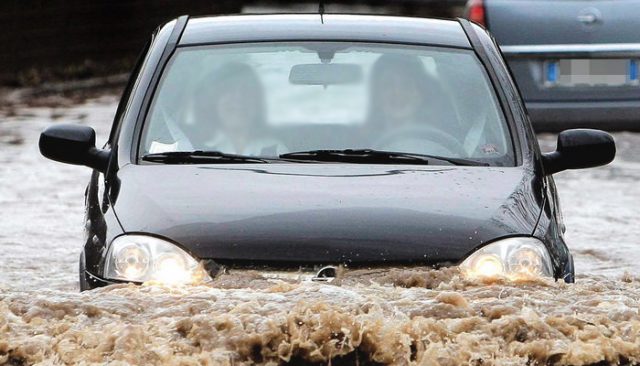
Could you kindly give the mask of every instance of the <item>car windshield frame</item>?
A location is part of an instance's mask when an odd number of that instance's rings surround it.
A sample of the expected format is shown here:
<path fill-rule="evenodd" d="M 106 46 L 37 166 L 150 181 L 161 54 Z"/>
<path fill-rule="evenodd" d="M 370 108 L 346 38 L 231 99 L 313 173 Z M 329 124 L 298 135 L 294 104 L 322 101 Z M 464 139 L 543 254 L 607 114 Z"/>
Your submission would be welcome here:
<path fill-rule="evenodd" d="M 508 149 L 505 153 L 509 160 L 506 164 L 484 164 L 480 162 L 479 166 L 504 167 L 515 167 L 522 166 L 523 144 L 521 140 L 521 131 L 513 119 L 514 117 L 510 107 L 510 102 L 504 98 L 498 88 L 504 87 L 492 74 L 495 70 L 487 70 L 493 65 L 487 65 L 474 47 L 464 48 L 451 45 L 396 42 L 392 40 L 386 41 L 366 41 L 307 39 L 287 39 L 285 40 L 252 40 L 244 42 L 215 42 L 199 44 L 177 45 L 175 49 L 164 63 L 156 66 L 160 72 L 156 81 L 150 87 L 153 91 L 147 100 L 139 117 L 137 131 L 134 135 L 133 163 L 139 165 L 157 165 L 158 163 L 145 161 L 143 152 L 148 127 L 151 122 L 151 114 L 159 93 L 172 65 L 180 52 L 204 48 L 208 49 L 217 48 L 260 47 L 295 45 L 305 48 L 305 45 L 328 43 L 335 44 L 343 43 L 351 47 L 372 46 L 381 48 L 386 47 L 398 49 L 409 48 L 421 48 L 435 50 L 441 50 L 445 52 L 466 52 L 474 58 L 490 92 L 502 124 L 504 136 Z M 252 155 L 255 159 L 268 158 L 257 155 Z"/>

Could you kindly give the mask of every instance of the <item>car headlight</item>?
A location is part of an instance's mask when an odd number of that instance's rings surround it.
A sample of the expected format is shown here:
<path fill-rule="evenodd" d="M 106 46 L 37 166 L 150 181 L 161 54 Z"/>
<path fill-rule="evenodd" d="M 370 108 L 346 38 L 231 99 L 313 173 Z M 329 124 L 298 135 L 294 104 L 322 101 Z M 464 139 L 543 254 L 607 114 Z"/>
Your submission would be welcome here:
<path fill-rule="evenodd" d="M 111 279 L 135 282 L 157 281 L 166 284 L 192 284 L 212 280 L 202 266 L 191 256 L 183 250 L 171 243 L 155 237 L 140 235 L 124 235 L 113 240 L 107 254 L 106 261 L 105 277 Z"/>
<path fill-rule="evenodd" d="M 540 277 L 553 277 L 552 265 L 550 256 L 544 244 L 538 239 L 531 237 L 514 237 L 505 239 L 489 244 L 470 255 L 460 266 L 463 274 L 470 278 L 481 278 L 504 277 L 513 280 Z"/>

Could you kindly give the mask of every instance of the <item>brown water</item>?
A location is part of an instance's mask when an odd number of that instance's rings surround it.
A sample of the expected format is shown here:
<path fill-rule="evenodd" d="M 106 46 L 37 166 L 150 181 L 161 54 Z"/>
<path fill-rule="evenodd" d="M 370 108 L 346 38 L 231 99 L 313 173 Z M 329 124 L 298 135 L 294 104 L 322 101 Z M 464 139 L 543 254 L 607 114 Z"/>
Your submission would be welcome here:
<path fill-rule="evenodd" d="M 552 282 L 475 284 L 461 279 L 456 270 L 391 269 L 373 272 L 347 272 L 334 284 L 277 282 L 249 273 L 219 279 L 211 286 L 180 288 L 117 286 L 78 294 L 77 263 L 82 241 L 83 192 L 90 173 L 87 169 L 48 162 L 39 156 L 36 144 L 39 131 L 47 124 L 64 121 L 95 126 L 102 141 L 107 136 L 117 97 L 107 96 L 76 104 L 63 100 L 46 100 L 37 106 L 18 105 L 0 112 L 0 364 L 111 364 L 115 365 L 162 364 L 166 365 L 320 364 L 524 365 L 529 364 L 577 365 L 640 362 L 640 280 L 635 278 L 638 266 L 640 177 L 640 135 L 616 134 L 620 155 L 612 166 L 586 171 L 564 172 L 557 179 L 568 229 L 567 239 L 576 259 L 578 282 L 573 285 Z M 540 137 L 546 151 L 554 147 L 552 136 Z"/>

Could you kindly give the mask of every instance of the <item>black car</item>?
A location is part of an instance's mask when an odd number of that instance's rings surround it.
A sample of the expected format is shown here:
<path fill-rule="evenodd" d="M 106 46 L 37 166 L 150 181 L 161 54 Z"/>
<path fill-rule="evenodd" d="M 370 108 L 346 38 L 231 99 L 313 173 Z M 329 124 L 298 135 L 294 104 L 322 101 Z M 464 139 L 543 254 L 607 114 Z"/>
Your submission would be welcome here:
<path fill-rule="evenodd" d="M 359 268 L 402 266 L 438 267 L 460 265 L 466 276 L 539 276 L 574 281 L 573 259 L 563 239 L 564 228 L 551 174 L 564 170 L 604 165 L 614 159 L 615 145 L 608 133 L 592 130 L 570 130 L 559 134 L 557 151 L 542 155 L 521 98 L 493 40 L 485 30 L 465 20 L 444 20 L 392 17 L 312 14 L 179 18 L 157 29 L 142 55 L 121 100 L 108 142 L 103 148 L 95 148 L 95 132 L 86 125 L 53 125 L 41 134 L 40 152 L 52 160 L 94 168 L 86 196 L 86 241 L 80 261 L 80 282 L 83 290 L 120 282 L 190 283 L 210 280 L 221 273 L 256 269 L 266 276 L 326 280 L 336 275 L 336 267 Z"/>

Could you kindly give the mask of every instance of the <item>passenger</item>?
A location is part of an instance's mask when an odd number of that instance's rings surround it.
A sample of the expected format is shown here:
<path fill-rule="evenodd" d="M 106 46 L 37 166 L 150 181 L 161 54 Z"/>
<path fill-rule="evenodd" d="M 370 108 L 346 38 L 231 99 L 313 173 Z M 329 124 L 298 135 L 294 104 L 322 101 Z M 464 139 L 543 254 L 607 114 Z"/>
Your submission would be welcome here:
<path fill-rule="evenodd" d="M 378 127 L 377 129 L 367 129 L 376 131 L 380 134 L 372 140 L 377 142 L 377 148 L 392 149 L 433 154 L 444 153 L 451 155 L 455 141 L 441 142 L 446 147 L 445 151 L 438 146 L 434 146 L 433 140 L 442 140 L 442 132 L 451 137 L 456 136 L 459 130 L 458 120 L 452 106 L 438 80 L 427 73 L 421 60 L 417 57 L 404 55 L 384 54 L 373 65 L 370 84 L 370 106 L 368 122 Z M 437 135 L 429 136 L 433 130 L 440 131 Z"/>
<path fill-rule="evenodd" d="M 217 151 L 247 155 L 276 157 L 287 150 L 281 142 L 269 137 L 268 128 L 265 121 L 266 110 L 263 86 L 254 70 L 248 65 L 238 62 L 234 62 L 223 65 L 204 79 L 196 98 L 196 120 L 202 127 L 190 130 L 199 132 L 190 136 L 192 145 L 202 147 L 210 151 Z"/>

